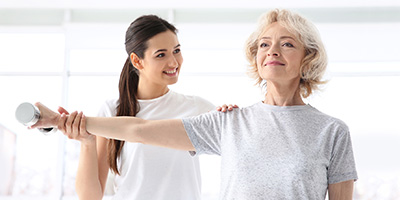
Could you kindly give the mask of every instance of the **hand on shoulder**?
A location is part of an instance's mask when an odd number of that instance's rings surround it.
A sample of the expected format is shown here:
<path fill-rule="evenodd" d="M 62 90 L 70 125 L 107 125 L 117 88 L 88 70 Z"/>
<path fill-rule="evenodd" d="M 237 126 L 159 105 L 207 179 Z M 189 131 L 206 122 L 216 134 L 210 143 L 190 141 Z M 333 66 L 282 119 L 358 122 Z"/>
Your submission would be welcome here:
<path fill-rule="evenodd" d="M 235 104 L 232 105 L 232 104 L 227 105 L 225 104 L 221 106 L 219 106 L 215 109 L 218 111 L 224 112 L 229 111 L 231 111 L 235 108 L 240 108 Z"/>

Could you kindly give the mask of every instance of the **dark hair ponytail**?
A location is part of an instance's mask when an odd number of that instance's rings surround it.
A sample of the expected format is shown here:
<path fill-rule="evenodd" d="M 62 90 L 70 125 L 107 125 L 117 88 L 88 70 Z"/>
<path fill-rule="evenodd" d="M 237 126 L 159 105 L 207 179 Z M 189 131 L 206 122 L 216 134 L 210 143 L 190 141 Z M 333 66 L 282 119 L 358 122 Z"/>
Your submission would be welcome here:
<path fill-rule="evenodd" d="M 176 34 L 177 30 L 173 25 L 155 15 L 145 15 L 136 19 L 129 27 L 126 32 L 125 44 L 126 52 L 128 53 L 128 57 L 122 70 L 119 82 L 119 97 L 116 116 L 136 116 L 140 109 L 137 99 L 137 95 L 139 79 L 139 72 L 132 64 L 130 57 L 130 53 L 135 53 L 140 59 L 144 59 L 144 53 L 148 47 L 147 41 L 154 36 L 165 31 L 170 30 Z M 107 152 L 110 168 L 114 173 L 119 174 L 117 163 L 117 160 L 121 153 L 124 143 L 124 141 L 109 139 Z"/>

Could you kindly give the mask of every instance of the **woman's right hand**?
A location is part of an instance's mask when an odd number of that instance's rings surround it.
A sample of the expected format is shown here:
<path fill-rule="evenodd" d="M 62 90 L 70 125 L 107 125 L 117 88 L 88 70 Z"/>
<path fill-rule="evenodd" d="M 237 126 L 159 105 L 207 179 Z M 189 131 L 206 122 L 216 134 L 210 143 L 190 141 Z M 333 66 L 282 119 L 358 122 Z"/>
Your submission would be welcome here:
<path fill-rule="evenodd" d="M 27 128 L 30 128 L 28 129 L 40 128 L 44 128 L 53 127 L 57 126 L 60 116 L 59 114 L 53 111 L 45 106 L 39 102 L 36 102 L 34 105 L 39 109 L 40 113 L 40 117 L 38 122 L 37 122 L 33 125 Z"/>
<path fill-rule="evenodd" d="M 59 108 L 58 110 L 61 115 L 61 116 L 58 122 L 58 129 L 63 132 L 63 134 L 67 136 L 70 139 L 79 140 L 82 144 L 87 145 L 92 145 L 96 143 L 96 136 L 93 135 L 86 131 L 86 117 L 82 114 L 84 113 L 75 111 L 70 114 L 64 108 L 60 107 Z"/>

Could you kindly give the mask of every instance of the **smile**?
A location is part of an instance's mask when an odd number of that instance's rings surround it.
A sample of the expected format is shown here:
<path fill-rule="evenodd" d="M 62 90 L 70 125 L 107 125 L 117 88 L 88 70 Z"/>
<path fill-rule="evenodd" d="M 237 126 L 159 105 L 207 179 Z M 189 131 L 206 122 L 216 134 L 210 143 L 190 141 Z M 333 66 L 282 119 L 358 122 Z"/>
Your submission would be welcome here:
<path fill-rule="evenodd" d="M 277 61 L 269 61 L 264 65 L 267 66 L 278 66 L 276 65 L 281 66 L 282 66 L 286 65 L 281 62 Z"/>
<path fill-rule="evenodd" d="M 168 71 L 163 71 L 163 73 L 170 74 L 175 74 L 176 73 L 178 68 L 175 68 L 175 69 Z"/>

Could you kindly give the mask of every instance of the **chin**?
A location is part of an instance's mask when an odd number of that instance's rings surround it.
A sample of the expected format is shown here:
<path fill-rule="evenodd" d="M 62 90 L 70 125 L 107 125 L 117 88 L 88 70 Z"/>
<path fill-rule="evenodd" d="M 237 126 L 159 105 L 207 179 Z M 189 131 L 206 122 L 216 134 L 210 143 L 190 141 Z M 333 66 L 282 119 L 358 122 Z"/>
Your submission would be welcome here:
<path fill-rule="evenodd" d="M 178 81 L 178 76 L 176 79 L 168 81 L 167 84 L 168 85 L 172 85 L 177 83 Z"/>

